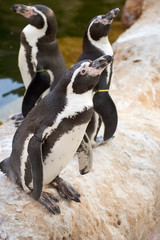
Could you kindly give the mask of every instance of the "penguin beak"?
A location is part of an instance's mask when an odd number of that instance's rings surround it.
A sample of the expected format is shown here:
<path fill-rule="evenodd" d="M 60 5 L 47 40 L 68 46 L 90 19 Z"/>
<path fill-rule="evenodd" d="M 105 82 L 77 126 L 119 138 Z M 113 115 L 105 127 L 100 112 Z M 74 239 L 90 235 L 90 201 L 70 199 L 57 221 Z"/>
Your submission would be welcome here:
<path fill-rule="evenodd" d="M 109 63 L 111 63 L 113 59 L 112 56 L 108 55 L 105 55 L 91 62 L 89 66 L 90 68 L 89 72 L 88 73 L 88 74 L 93 76 L 100 75 L 103 70 L 107 67 Z"/>
<path fill-rule="evenodd" d="M 116 9 L 113 9 L 105 15 L 102 16 L 102 22 L 109 24 L 113 21 L 113 20 L 118 14 L 120 10 L 119 8 L 114 8 Z"/>
<path fill-rule="evenodd" d="M 14 4 L 13 6 L 12 4 L 11 10 L 17 13 L 22 15 L 27 18 L 29 18 L 33 15 L 37 15 L 37 13 L 33 10 L 32 6 L 28 6 L 20 4 Z"/>

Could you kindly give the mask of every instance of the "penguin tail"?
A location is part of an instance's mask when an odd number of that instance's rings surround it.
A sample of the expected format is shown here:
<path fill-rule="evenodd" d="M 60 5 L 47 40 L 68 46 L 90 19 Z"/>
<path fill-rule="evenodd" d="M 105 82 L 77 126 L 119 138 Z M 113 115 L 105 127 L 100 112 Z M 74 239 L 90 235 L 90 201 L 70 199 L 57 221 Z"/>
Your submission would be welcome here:
<path fill-rule="evenodd" d="M 9 176 L 9 172 L 8 165 L 9 158 L 4 159 L 1 163 L 0 161 L 0 171 L 4 173 L 5 175 Z"/>

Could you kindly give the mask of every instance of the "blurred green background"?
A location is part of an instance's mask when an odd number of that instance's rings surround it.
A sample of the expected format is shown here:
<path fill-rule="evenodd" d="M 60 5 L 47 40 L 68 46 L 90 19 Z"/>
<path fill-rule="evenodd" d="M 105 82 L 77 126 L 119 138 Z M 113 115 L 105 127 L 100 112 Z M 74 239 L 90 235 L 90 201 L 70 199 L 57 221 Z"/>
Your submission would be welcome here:
<path fill-rule="evenodd" d="M 58 25 L 58 29 L 57 36 L 60 47 L 66 61 L 68 68 L 77 61 L 77 59 L 81 52 L 82 46 L 82 38 L 85 27 L 90 20 L 97 15 L 104 14 L 114 8 L 119 7 L 121 11 L 119 15 L 112 24 L 112 28 L 109 37 L 111 43 L 113 43 L 117 38 L 123 30 L 123 28 L 120 22 L 120 18 L 124 4 L 125 0 L 66 0 L 52 0 L 30 1 L 22 0 L 19 2 L 15 2 L 12 0 L 0 0 L 1 5 L 0 12 L 0 109 L 20 96 L 23 96 L 24 92 L 24 89 L 20 73 L 18 67 L 18 54 L 20 42 L 20 34 L 22 30 L 28 23 L 24 17 L 13 12 L 10 9 L 13 4 L 18 3 L 27 5 L 42 4 L 47 6 L 51 8 L 55 12 L 57 19 Z M 1 122 L 1 116 L 0 119 Z"/>

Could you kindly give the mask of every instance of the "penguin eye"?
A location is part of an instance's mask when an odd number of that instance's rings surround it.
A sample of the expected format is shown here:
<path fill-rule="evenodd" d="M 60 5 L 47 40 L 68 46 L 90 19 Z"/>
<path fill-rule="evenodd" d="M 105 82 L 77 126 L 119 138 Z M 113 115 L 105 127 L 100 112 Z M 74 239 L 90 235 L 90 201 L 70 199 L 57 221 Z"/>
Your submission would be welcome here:
<path fill-rule="evenodd" d="M 85 71 L 87 70 L 83 69 L 82 68 L 81 75 L 83 75 L 87 72 Z"/>

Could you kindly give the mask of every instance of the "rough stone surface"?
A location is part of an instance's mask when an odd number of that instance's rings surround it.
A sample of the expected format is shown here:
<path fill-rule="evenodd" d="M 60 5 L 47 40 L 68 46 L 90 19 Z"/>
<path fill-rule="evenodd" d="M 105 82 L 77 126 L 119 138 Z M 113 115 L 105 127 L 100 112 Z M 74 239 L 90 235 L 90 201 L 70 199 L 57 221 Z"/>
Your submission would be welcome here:
<path fill-rule="evenodd" d="M 149 0 L 145 0 L 143 7 L 145 11 L 133 26 L 125 31 L 118 39 L 114 45 L 114 50 L 116 54 L 115 59 L 114 65 L 115 67 L 114 90 L 120 90 L 121 94 L 117 94 L 118 100 L 122 99 L 123 102 L 125 96 L 125 104 L 124 109 L 127 105 L 131 108 L 137 107 L 146 108 L 151 110 L 160 108 L 160 83 L 159 81 L 160 77 L 159 72 L 160 74 L 159 58 L 160 60 L 160 51 L 158 51 L 160 44 L 159 37 L 160 39 L 160 22 L 159 13 L 160 1 Z"/>
<path fill-rule="evenodd" d="M 148 134 L 151 129 L 157 132 L 157 144 L 160 146 L 159 138 L 160 134 L 160 121 L 159 116 L 160 110 L 160 69 L 159 65 L 160 53 L 158 50 L 160 46 L 160 20 L 159 15 L 160 1 L 148 0 L 144 0 L 142 6 L 142 13 L 136 23 L 122 34 L 113 46 L 115 54 L 114 68 L 115 72 L 114 76 L 113 93 L 120 113 L 128 112 L 133 125 L 131 128 L 137 127 L 137 122 L 134 115 L 140 113 L 137 116 L 141 122 L 141 129 L 143 129 L 145 124 L 143 118 L 147 120 L 146 124 Z M 153 207 L 152 211 L 155 211 L 155 216 L 153 213 L 152 219 L 148 222 L 148 226 L 154 225 L 152 234 L 147 236 L 146 240 L 160 240 L 160 221 L 159 194 L 160 183 L 159 178 L 157 179 L 158 187 L 155 191 L 154 195 L 158 197 L 157 202 Z M 139 237 L 130 239 L 145 239 L 145 237 L 139 235 Z M 149 138 L 153 140 L 155 134 L 152 132 Z M 144 227 L 148 234 L 149 229 Z M 146 144 L 143 151 L 146 152 Z M 150 156 L 147 154 L 146 159 Z M 142 118 L 138 116 L 143 116 Z"/>
<path fill-rule="evenodd" d="M 142 12 L 142 7 L 144 0 L 126 0 L 125 5 L 123 9 L 122 16 L 122 22 L 126 27 L 130 27 L 140 16 Z"/>
<path fill-rule="evenodd" d="M 114 45 L 115 56 L 114 69 L 114 78 L 111 93 L 118 107 L 119 119 L 117 131 L 114 138 L 110 140 L 104 145 L 93 150 L 94 162 L 92 171 L 86 175 L 81 176 L 78 171 L 78 165 L 76 157 L 64 170 L 61 176 L 75 187 L 81 195 L 81 203 L 69 202 L 61 198 L 55 190 L 47 189 L 53 191 L 59 199 L 59 205 L 61 209 L 61 215 L 52 216 L 38 203 L 32 199 L 16 186 L 0 172 L 0 239 L 19 240 L 31 239 L 38 240 L 127 240 L 156 240 L 160 239 L 160 126 L 160 99 L 159 95 L 160 89 L 160 69 L 159 65 L 160 53 L 160 20 L 159 16 L 160 2 L 151 0 L 144 0 L 143 7 L 143 12 L 141 16 L 135 24 L 123 34 L 119 38 Z M 0 127 L 0 160 L 8 157 L 11 151 L 12 138 L 15 131 L 13 123 L 10 119 Z"/>
<path fill-rule="evenodd" d="M 141 113 L 132 114 L 128 113 L 120 113 L 120 119 L 118 129 L 114 139 L 110 140 L 107 144 L 98 148 L 94 149 L 94 163 L 93 170 L 88 174 L 84 176 L 79 175 L 77 160 L 75 159 L 71 162 L 63 172 L 61 176 L 73 185 L 81 194 L 81 203 L 68 202 L 60 198 L 54 190 L 60 201 L 59 205 L 61 209 L 62 215 L 52 216 L 41 206 L 24 193 L 21 189 L 16 186 L 0 172 L 0 203 L 1 201 L 0 210 L 1 214 L 0 219 L 0 235 L 2 239 L 44 239 L 48 240 L 53 239 L 112 239 L 126 240 L 129 239 L 145 239 L 150 232 L 155 229 L 156 224 L 159 219 L 159 191 L 160 173 L 159 154 L 160 150 L 158 128 L 160 119 L 158 113 L 154 112 L 154 118 L 158 120 L 152 124 L 152 118 L 153 114 Z M 7 121 L 1 128 L 0 153 L 2 159 L 8 156 L 11 149 L 11 143 L 13 134 L 15 130 L 11 121 Z"/>

